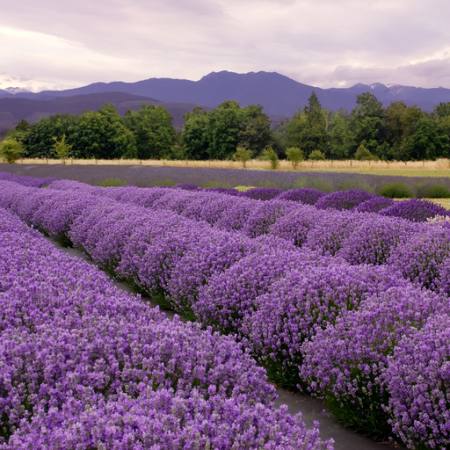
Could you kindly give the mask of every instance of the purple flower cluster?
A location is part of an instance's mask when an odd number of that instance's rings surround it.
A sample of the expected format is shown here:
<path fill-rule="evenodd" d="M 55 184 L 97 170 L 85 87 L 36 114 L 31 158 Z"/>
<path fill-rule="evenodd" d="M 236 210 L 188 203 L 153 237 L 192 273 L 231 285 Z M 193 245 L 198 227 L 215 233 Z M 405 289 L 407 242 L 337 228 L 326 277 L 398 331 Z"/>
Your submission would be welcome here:
<path fill-rule="evenodd" d="M 380 212 L 380 211 L 393 205 L 394 201 L 390 198 L 379 196 L 373 196 L 373 197 L 361 203 L 354 208 L 354 210 L 359 212 L 376 213 Z"/>
<path fill-rule="evenodd" d="M 191 448 L 201 445 L 223 448 L 257 447 L 293 449 L 303 447 L 310 449 L 331 448 L 331 444 L 320 441 L 317 429 L 307 430 L 300 416 L 290 416 L 285 409 L 273 407 L 274 389 L 267 381 L 263 370 L 232 340 L 195 325 L 167 319 L 156 309 L 148 308 L 139 298 L 118 291 L 104 274 L 82 260 L 64 254 L 32 230 L 20 231 L 0 231 L 0 246 L 2 255 L 0 300 L 2 304 L 0 315 L 0 440 L 4 449 L 37 448 L 177 448 L 181 445 Z M 1 222 L 5 230 L 15 227 L 21 230 L 21 221 L 0 209 Z"/>
<path fill-rule="evenodd" d="M 413 232 L 423 231 L 423 226 L 414 224 L 406 220 L 389 218 L 387 221 L 385 217 L 377 216 L 369 220 L 360 222 L 359 226 L 342 242 L 342 248 L 336 253 L 352 264 L 372 264 L 377 265 L 386 263 L 392 251 L 409 237 Z"/>
<path fill-rule="evenodd" d="M 324 396 L 335 413 L 350 425 L 381 436 L 389 434 L 388 415 L 386 411 L 389 395 L 384 378 L 389 358 L 401 338 L 407 339 L 415 329 L 421 328 L 429 317 L 448 307 L 448 300 L 411 286 L 401 286 L 388 289 L 371 297 L 362 303 L 359 309 L 347 312 L 337 319 L 335 324 L 317 332 L 313 338 L 302 346 L 304 358 L 300 371 L 301 376 L 309 385 L 310 390 Z"/>
<path fill-rule="evenodd" d="M 380 293 L 393 286 L 407 285 L 407 283 L 391 273 L 388 269 L 365 266 L 334 265 L 323 267 L 310 267 L 306 270 L 294 270 L 272 285 L 268 291 L 256 299 L 255 303 L 260 307 L 246 319 L 250 335 L 249 339 L 255 352 L 274 378 L 292 387 L 296 387 L 300 380 L 298 374 L 303 358 L 301 347 L 304 341 L 312 337 L 318 328 L 323 328 L 329 323 L 333 323 L 344 311 L 358 309 L 361 302 L 369 296 Z"/>
<path fill-rule="evenodd" d="M 364 191 L 354 190 L 349 190 L 345 191 L 337 191 L 323 196 L 319 198 L 315 205 L 317 208 L 324 209 L 334 209 L 341 210 L 352 209 L 356 207 L 360 204 L 372 198 L 373 194 Z"/>
<path fill-rule="evenodd" d="M 438 226 L 427 226 L 419 232 L 413 234 L 401 245 L 396 247 L 389 258 L 388 263 L 401 272 L 404 277 L 420 285 L 433 290 L 439 290 L 441 282 L 440 280 L 441 272 L 440 272 L 445 260 L 450 256 L 450 229 Z"/>
<path fill-rule="evenodd" d="M 278 196 L 284 191 L 278 188 L 253 188 L 248 190 L 241 193 L 241 196 L 257 200 L 269 200 L 273 199 Z"/>
<path fill-rule="evenodd" d="M 325 195 L 325 193 L 316 189 L 310 188 L 301 188 L 297 189 L 293 189 L 285 191 L 280 194 L 275 198 L 278 200 L 286 200 L 299 202 L 305 204 L 312 205 L 316 204 L 321 197 Z"/>
<path fill-rule="evenodd" d="M 272 410 L 261 404 L 257 404 L 252 408 L 245 408 L 240 400 L 235 398 L 225 399 L 220 396 L 212 395 L 206 400 L 195 391 L 186 399 L 164 388 L 157 391 L 147 391 L 136 400 L 124 395 L 107 402 L 99 402 L 90 408 L 74 400 L 65 404 L 61 411 L 52 407 L 47 414 L 38 416 L 29 424 L 25 424 L 11 439 L 5 450 L 91 448 L 105 448 L 113 450 L 134 449 L 186 449 L 190 448 L 207 449 L 250 449 L 263 448 L 269 450 L 296 450 L 300 448 L 307 450 L 332 450 L 332 444 L 320 440 L 317 426 L 308 431 L 303 425 L 300 416 L 291 417 L 284 408 Z"/>
<path fill-rule="evenodd" d="M 246 317 L 252 313 L 261 306 L 257 301 L 258 297 L 266 293 L 274 282 L 291 270 L 310 270 L 313 266 L 327 265 L 331 263 L 330 259 L 309 251 L 290 251 L 262 248 L 266 251 L 255 252 L 237 262 L 224 272 L 213 275 L 205 286 L 200 291 L 198 300 L 194 306 L 195 313 L 203 323 L 210 324 L 224 332 L 246 335 L 248 330 L 243 327 Z"/>
<path fill-rule="evenodd" d="M 409 200 L 396 202 L 392 205 L 378 212 L 383 215 L 398 217 L 410 220 L 416 222 L 423 222 L 435 216 L 446 216 L 450 215 L 448 211 L 444 208 L 429 201 L 418 199 L 411 199 Z"/>
<path fill-rule="evenodd" d="M 390 421 L 394 431 L 409 448 L 416 448 L 421 445 L 431 448 L 450 448 L 450 410 L 449 406 L 450 384 L 450 317 L 447 313 L 429 318 L 424 328 L 406 336 L 401 339 L 390 360 L 385 375 L 385 382 L 390 393 L 389 408 L 392 417 Z"/>
<path fill-rule="evenodd" d="M 55 179 L 51 178 L 40 178 L 27 176 L 23 176 L 5 172 L 0 172 L 0 181 L 8 181 L 20 184 L 25 186 L 32 187 L 41 187 L 49 184 Z"/>

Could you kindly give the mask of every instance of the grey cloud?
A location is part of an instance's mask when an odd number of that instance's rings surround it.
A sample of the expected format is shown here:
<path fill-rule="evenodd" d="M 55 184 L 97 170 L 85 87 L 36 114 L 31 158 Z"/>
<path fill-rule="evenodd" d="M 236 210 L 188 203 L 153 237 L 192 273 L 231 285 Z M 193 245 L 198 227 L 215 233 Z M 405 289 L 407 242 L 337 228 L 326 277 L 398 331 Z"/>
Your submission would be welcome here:
<path fill-rule="evenodd" d="M 0 39 L 2 27 L 23 31 L 39 32 L 43 36 L 38 45 L 31 37 L 26 46 L 26 36 L 8 37 L 8 42 L 0 48 L 0 57 L 6 66 L 1 69 L 14 79 L 27 78 L 51 85 L 81 84 L 91 81 L 120 79 L 131 80 L 153 76 L 175 76 L 195 79 L 212 70 L 228 69 L 238 71 L 261 70 L 276 70 L 306 82 L 319 85 L 348 84 L 359 82 L 415 83 L 428 86 L 442 84 L 450 86 L 448 61 L 445 52 L 450 42 L 450 29 L 446 21 L 450 15 L 450 2 L 444 0 L 246 0 L 80 0 L 76 2 L 64 0 L 22 0 L 20 9 L 9 0 L 0 0 Z M 20 50 L 22 58 L 16 57 Z"/>

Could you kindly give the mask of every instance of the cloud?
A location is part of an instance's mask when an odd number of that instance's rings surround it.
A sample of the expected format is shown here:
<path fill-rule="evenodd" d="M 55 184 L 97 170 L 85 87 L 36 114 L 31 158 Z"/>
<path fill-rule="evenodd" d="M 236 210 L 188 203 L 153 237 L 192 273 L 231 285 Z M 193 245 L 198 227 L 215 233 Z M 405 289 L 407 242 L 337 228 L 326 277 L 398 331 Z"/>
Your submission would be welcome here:
<path fill-rule="evenodd" d="M 22 0 L 20 9 L 8 0 L 0 0 L 0 54 L 4 76 L 0 78 L 0 87 L 5 85 L 6 76 L 18 81 L 26 79 L 40 87 L 67 87 L 95 81 L 134 80 L 157 76 L 179 77 L 196 79 L 213 70 L 227 69 L 242 72 L 253 70 L 275 70 L 305 82 L 322 86 L 347 85 L 357 82 L 380 82 L 429 86 L 442 85 L 450 87 L 448 56 L 450 3 L 446 0 L 318 0 L 113 0 L 79 0 L 75 2 L 64 0 Z"/>

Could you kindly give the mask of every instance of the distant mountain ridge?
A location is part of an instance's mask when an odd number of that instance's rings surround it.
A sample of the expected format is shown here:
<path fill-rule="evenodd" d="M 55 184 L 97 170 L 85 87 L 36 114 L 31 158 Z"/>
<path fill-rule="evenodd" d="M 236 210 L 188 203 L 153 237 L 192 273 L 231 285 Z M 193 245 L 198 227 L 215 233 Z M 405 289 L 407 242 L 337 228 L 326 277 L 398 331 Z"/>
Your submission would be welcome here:
<path fill-rule="evenodd" d="M 357 95 L 370 90 L 385 106 L 396 101 L 403 101 L 409 105 L 416 105 L 427 111 L 431 111 L 439 102 L 450 102 L 450 89 L 442 88 L 421 88 L 409 86 L 388 86 L 378 83 L 369 85 L 357 84 L 349 88 L 320 88 L 301 83 L 276 72 L 251 72 L 243 74 L 225 71 L 211 73 L 196 81 L 167 78 L 152 78 L 135 82 L 116 82 L 104 83 L 100 82 L 77 88 L 57 91 L 27 92 L 0 90 L 0 129 L 7 115 L 10 121 L 20 118 L 29 118 L 62 112 L 78 113 L 98 104 L 91 96 L 106 103 L 112 103 L 119 107 L 135 102 L 157 103 L 168 107 L 170 112 L 176 111 L 177 116 L 175 122 L 179 125 L 183 120 L 179 116 L 181 111 L 187 112 L 195 105 L 212 108 L 226 100 L 236 100 L 243 106 L 251 104 L 261 104 L 269 116 L 287 117 L 304 107 L 311 93 L 315 91 L 324 107 L 333 110 L 343 109 L 350 110 L 355 106 Z M 118 93 L 130 97 L 117 100 Z M 22 103 L 24 99 L 29 100 L 27 104 Z M 79 104 L 75 109 L 74 103 Z"/>

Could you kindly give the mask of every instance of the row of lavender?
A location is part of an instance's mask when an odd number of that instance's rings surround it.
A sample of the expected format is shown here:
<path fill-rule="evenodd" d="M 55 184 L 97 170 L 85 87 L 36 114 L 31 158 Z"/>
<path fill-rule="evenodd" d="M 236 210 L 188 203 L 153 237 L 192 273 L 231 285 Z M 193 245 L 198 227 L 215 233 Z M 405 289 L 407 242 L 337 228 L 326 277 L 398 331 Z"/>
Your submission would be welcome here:
<path fill-rule="evenodd" d="M 332 443 L 320 441 L 317 428 L 307 431 L 300 416 L 290 416 L 285 409 L 273 407 L 274 389 L 267 381 L 263 370 L 231 339 L 176 319 L 171 321 L 156 309 L 148 307 L 140 299 L 117 290 L 103 273 L 79 259 L 64 254 L 5 210 L 0 209 L 0 338 L 0 449 L 22 449 L 104 448 L 113 449 L 160 448 L 203 448 L 332 449 Z"/>
<path fill-rule="evenodd" d="M 448 216 L 449 212 L 444 208 L 425 200 L 414 199 L 394 202 L 391 198 L 388 198 L 360 190 L 344 190 L 327 193 L 311 188 L 300 188 L 287 190 L 283 190 L 276 188 L 253 188 L 243 192 L 240 192 L 234 189 L 224 189 L 219 188 L 207 190 L 219 192 L 235 196 L 241 196 L 258 200 L 286 200 L 298 202 L 305 204 L 313 205 L 320 209 L 352 210 L 360 212 L 370 212 L 393 217 L 398 217 L 418 222 L 424 221 L 437 215 L 442 216 Z M 178 187 L 186 190 L 197 191 L 201 189 L 194 185 L 179 185 Z"/>
<path fill-rule="evenodd" d="M 252 238 L 266 236 L 273 238 L 281 238 L 298 247 L 311 250 L 324 255 L 336 256 L 344 259 L 351 264 L 389 265 L 401 272 L 404 277 L 427 288 L 439 290 L 450 296 L 450 265 L 449 222 L 442 222 L 442 226 L 417 223 L 394 217 L 384 217 L 376 214 L 348 211 L 325 210 L 288 201 L 259 201 L 210 192 L 195 192 L 178 189 L 156 188 L 117 188 L 103 189 L 76 182 L 63 180 L 54 182 L 49 186 L 61 190 L 78 190 L 85 193 L 106 196 L 121 202 L 158 210 L 170 210 L 189 219 L 203 221 L 216 228 L 228 231 L 238 231 Z"/>
<path fill-rule="evenodd" d="M 379 435 L 389 434 L 391 430 L 411 447 L 419 443 L 437 449 L 448 444 L 449 415 L 446 400 L 449 380 L 448 375 L 448 298 L 413 286 L 390 267 L 350 266 L 342 258 L 325 256 L 311 250 L 299 250 L 287 241 L 270 237 L 251 239 L 243 234 L 215 229 L 205 223 L 191 220 L 166 210 L 135 207 L 87 192 L 90 188 L 62 191 L 29 189 L 10 184 L 2 187 L 1 203 L 15 211 L 27 221 L 53 235 L 63 235 L 88 253 L 97 263 L 134 282 L 151 294 L 167 301 L 170 307 L 226 332 L 235 333 L 246 343 L 275 379 L 291 386 L 299 385 L 325 397 L 335 413 L 354 425 Z M 448 228 L 406 223 L 413 228 L 405 241 L 396 247 L 407 247 L 401 254 L 415 262 L 419 253 L 419 264 L 427 269 L 433 281 L 429 285 L 439 291 L 449 270 L 448 257 L 450 252 Z M 408 346 L 425 344 L 434 351 L 410 353 Z M 429 366 L 426 379 L 422 379 L 424 366 Z M 329 223 L 334 225 L 337 215 Z"/>

